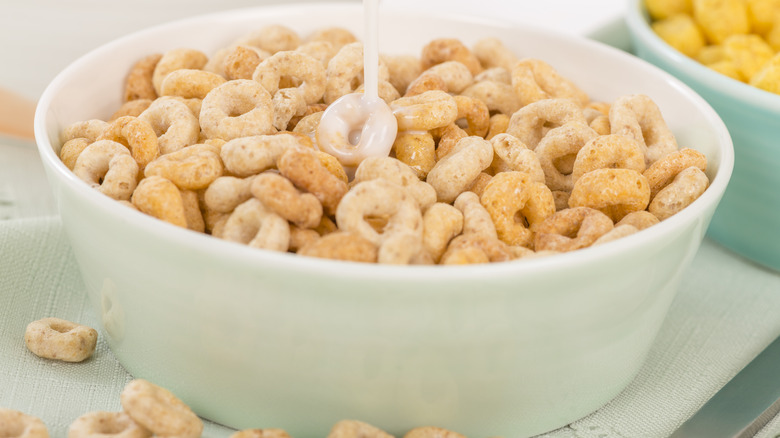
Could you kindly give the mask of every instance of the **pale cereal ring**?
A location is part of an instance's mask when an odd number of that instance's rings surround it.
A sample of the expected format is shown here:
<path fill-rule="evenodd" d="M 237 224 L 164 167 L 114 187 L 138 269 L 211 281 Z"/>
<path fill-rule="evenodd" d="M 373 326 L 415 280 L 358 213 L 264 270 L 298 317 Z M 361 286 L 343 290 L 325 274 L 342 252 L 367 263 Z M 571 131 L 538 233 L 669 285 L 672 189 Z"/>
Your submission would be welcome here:
<path fill-rule="evenodd" d="M 179 69 L 168 74 L 162 82 L 160 88 L 160 95 L 165 96 L 178 96 L 187 99 L 193 98 L 202 99 L 213 89 L 226 82 L 225 78 L 212 72 L 196 69 Z"/>
<path fill-rule="evenodd" d="M 607 135 L 611 133 L 611 126 L 608 115 L 599 115 L 591 120 L 589 123 L 589 126 L 600 135 Z"/>
<path fill-rule="evenodd" d="M 496 68 L 502 68 L 507 71 L 510 71 L 518 60 L 517 56 L 510 50 L 508 49 L 500 39 L 491 37 L 481 39 L 474 44 L 472 51 L 485 69 Z"/>
<path fill-rule="evenodd" d="M 139 167 L 126 147 L 119 143 L 108 140 L 99 140 L 86 147 L 77 158 L 72 172 L 79 178 L 102 193 L 116 200 L 128 200 L 136 187 Z"/>
<path fill-rule="evenodd" d="M 13 410 L 0 407 L 0 436 L 7 438 L 49 438 L 49 434 L 47 429 L 43 422 L 38 418 L 24 413 L 20 411 Z"/>
<path fill-rule="evenodd" d="M 583 108 L 590 100 L 587 94 L 578 87 L 571 81 L 563 77 L 548 63 L 540 59 L 527 58 L 517 61 L 511 69 L 512 85 L 523 106 L 540 100 L 565 98 L 572 100 Z"/>
<path fill-rule="evenodd" d="M 581 108 L 574 101 L 567 99 L 545 99 L 526 105 L 512 115 L 506 132 L 518 138 L 530 149 L 534 150 L 546 132 L 551 128 L 560 126 L 572 122 L 580 122 L 586 125 L 586 120 Z"/>
<path fill-rule="evenodd" d="M 161 154 L 166 154 L 196 143 L 199 137 L 200 129 L 197 118 L 186 104 L 174 97 L 160 97 L 153 102 L 138 118 L 150 124 L 158 137 L 158 146 Z"/>
<path fill-rule="evenodd" d="M 305 118 L 314 114 L 324 112 L 328 105 L 321 103 L 309 105 L 306 109 L 302 115 L 296 116 L 292 118 L 288 124 L 287 129 L 293 132 L 304 134 L 306 132 L 300 132 L 295 130 L 300 122 Z M 311 138 L 312 136 L 307 133 L 309 132 L 316 132 L 316 126 L 311 129 L 311 126 L 305 127 L 303 124 L 299 130 L 308 132 L 305 134 Z M 307 123 L 311 123 L 310 119 Z"/>
<path fill-rule="evenodd" d="M 78 157 L 85 148 L 92 143 L 86 138 L 75 138 L 64 143 L 61 148 L 59 155 L 61 160 L 66 167 L 72 171 Z"/>
<path fill-rule="evenodd" d="M 390 106 L 396 118 L 399 131 L 427 131 L 432 129 L 446 126 L 452 123 L 457 119 L 458 111 L 457 103 L 453 97 L 445 92 L 437 90 L 431 90 L 415 96 L 402 97 L 394 101 Z"/>
<path fill-rule="evenodd" d="M 484 137 L 488 131 L 490 118 L 489 110 L 486 104 L 480 100 L 472 97 L 464 96 L 454 96 L 458 110 L 458 115 L 455 123 L 459 124 L 462 119 L 465 123 L 465 127 L 462 126 L 469 136 L 475 136 Z"/>
<path fill-rule="evenodd" d="M 493 67 L 482 71 L 480 74 L 474 77 L 474 82 L 491 81 L 511 85 L 511 72 L 505 68 L 501 67 Z"/>
<path fill-rule="evenodd" d="M 203 100 L 199 119 L 201 128 L 206 136 L 210 138 L 220 138 L 226 140 L 249 136 L 270 134 L 275 131 L 273 124 L 273 107 L 271 96 L 265 88 L 256 81 L 239 79 L 237 80 L 229 81 L 213 89 Z"/>
<path fill-rule="evenodd" d="M 463 228 L 463 214 L 456 208 L 450 204 L 442 203 L 435 203 L 425 211 L 423 218 L 423 246 L 435 262 L 439 261 L 444 253 L 449 243 L 453 238 L 461 233 Z"/>
<path fill-rule="evenodd" d="M 647 179 L 651 190 L 651 198 L 655 197 L 657 193 L 667 185 L 675 178 L 677 174 L 690 167 L 696 167 L 703 171 L 706 171 L 707 161 L 706 156 L 697 150 L 688 148 L 684 148 L 667 155 L 651 164 L 643 173 Z"/>
<path fill-rule="evenodd" d="M 240 45 L 247 45 L 257 47 L 272 54 L 282 51 L 288 51 L 296 49 L 301 43 L 300 36 L 293 30 L 288 27 L 281 25 L 275 24 L 266 26 L 260 29 L 247 33 L 236 40 L 233 44 Z"/>
<path fill-rule="evenodd" d="M 295 51 L 308 55 L 320 62 L 325 69 L 328 63 L 339 50 L 334 45 L 327 41 L 311 41 L 303 44 L 296 48 Z"/>
<path fill-rule="evenodd" d="M 617 240 L 635 233 L 639 231 L 636 227 L 626 224 L 618 225 L 616 224 L 613 229 L 604 234 L 597 239 L 591 244 L 594 246 L 606 243 Z"/>
<path fill-rule="evenodd" d="M 404 187 L 409 194 L 416 200 L 421 210 L 425 211 L 436 202 L 436 193 L 432 186 L 426 182 L 420 181 L 413 169 L 396 158 L 375 156 L 367 158 L 361 162 L 355 172 L 353 181 L 353 185 L 361 182 L 381 178 Z"/>
<path fill-rule="evenodd" d="M 345 28 L 339 27 L 324 27 L 326 28 L 319 29 L 313 32 L 304 39 L 308 42 L 317 41 L 323 41 L 331 43 L 335 50 L 339 50 L 344 46 L 351 43 L 358 42 L 358 38 L 350 31 Z"/>
<path fill-rule="evenodd" d="M 229 80 L 242 79 L 252 79 L 255 71 L 257 67 L 264 58 L 271 55 L 254 47 L 240 45 L 236 45 L 225 52 L 221 67 L 224 71 L 224 77 Z"/>
<path fill-rule="evenodd" d="M 490 263 L 490 260 L 488 256 L 482 249 L 475 245 L 458 245 L 448 249 L 442 256 L 440 260 L 440 265 L 459 265 L 482 264 Z"/>
<path fill-rule="evenodd" d="M 177 48 L 165 52 L 156 64 L 152 76 L 152 84 L 158 97 L 162 95 L 161 90 L 162 83 L 166 76 L 175 70 L 184 69 L 202 69 L 208 61 L 208 57 L 202 52 L 196 49 L 184 48 Z"/>
<path fill-rule="evenodd" d="M 188 228 L 187 215 L 181 193 L 175 184 L 164 178 L 157 176 L 151 176 L 142 179 L 139 183 L 131 198 L 132 204 L 140 211 L 146 214 L 174 225 L 184 228 Z"/>
<path fill-rule="evenodd" d="M 440 132 L 441 134 L 436 146 L 436 156 L 437 160 L 440 160 L 449 154 L 461 139 L 468 137 L 466 131 L 462 129 L 454 123 L 451 124 L 441 129 L 430 131 L 434 133 Z"/>
<path fill-rule="evenodd" d="M 151 436 L 151 432 L 135 422 L 125 412 L 117 412 L 95 411 L 82 415 L 72 422 L 68 430 L 68 438 L 106 438 L 110 437 L 123 438 L 147 438 Z"/>
<path fill-rule="evenodd" d="M 570 195 L 569 202 L 569 207 L 587 207 L 599 210 L 616 222 L 620 220 L 629 212 L 644 210 L 650 202 L 650 189 L 647 179 L 639 172 L 629 169 L 598 169 L 585 174 L 577 180 Z"/>
<path fill-rule="evenodd" d="M 641 173 L 645 171 L 645 160 L 640 146 L 633 140 L 627 137 L 611 134 L 596 137 L 592 139 L 581 148 L 573 165 L 571 176 L 572 182 L 576 182 L 583 174 L 599 168 L 620 168 L 636 170 Z"/>
<path fill-rule="evenodd" d="M 237 431 L 231 434 L 229 438 L 290 438 L 289 434 L 285 431 L 281 429 L 270 428 L 268 429 L 248 429 Z"/>
<path fill-rule="evenodd" d="M 425 426 L 423 427 L 417 427 L 407 432 L 403 438 L 465 438 L 463 435 L 440 427 Z"/>
<path fill-rule="evenodd" d="M 611 219 L 600 211 L 585 207 L 574 207 L 559 211 L 537 226 L 534 241 L 534 250 L 539 251 L 551 251 L 566 252 L 588 247 L 600 237 L 613 229 L 613 223 Z"/>
<path fill-rule="evenodd" d="M 163 56 L 162 54 L 151 54 L 137 61 L 131 68 L 125 81 L 125 86 L 123 100 L 126 102 L 142 99 L 155 100 L 158 96 L 152 81 L 154 71 L 157 64 Z"/>
<path fill-rule="evenodd" d="M 27 348 L 36 355 L 43 358 L 59 360 L 67 362 L 82 362 L 91 356 L 95 349 L 98 335 L 97 331 L 87 326 L 52 317 L 30 322 L 26 328 L 24 338 Z"/>
<path fill-rule="evenodd" d="M 237 206 L 250 198 L 252 194 L 250 189 L 254 176 L 250 176 L 245 178 L 239 178 L 231 176 L 221 176 L 213 181 L 204 192 L 204 204 L 208 210 L 220 213 L 228 213 L 234 210 Z"/>
<path fill-rule="evenodd" d="M 118 110 L 113 113 L 110 117 L 108 121 L 111 122 L 121 117 L 130 116 L 137 117 L 151 105 L 153 100 L 149 99 L 135 99 L 137 100 L 128 101 L 122 104 Z"/>
<path fill-rule="evenodd" d="M 344 45 L 329 62 L 326 71 L 326 88 L 323 96 L 323 100 L 326 104 L 330 104 L 342 96 L 355 92 L 358 86 L 363 83 L 363 44 L 359 42 L 355 42 Z M 378 72 L 378 82 L 387 81 L 389 74 L 386 66 L 384 66 L 380 60 Z"/>
<path fill-rule="evenodd" d="M 463 64 L 468 68 L 472 75 L 476 75 L 482 71 L 482 66 L 477 58 L 460 40 L 452 38 L 439 38 L 431 41 L 422 48 L 421 57 L 422 68 L 425 70 L 435 65 L 448 61 L 457 61 Z"/>
<path fill-rule="evenodd" d="M 435 143 L 431 134 L 423 131 L 401 131 L 397 135 L 392 147 L 397 159 L 406 164 L 415 172 L 418 178 L 424 179 L 435 163 Z"/>
<path fill-rule="evenodd" d="M 441 264 L 459 264 L 470 263 L 501 262 L 508 261 L 513 259 L 513 254 L 509 246 L 497 238 L 493 238 L 477 234 L 465 233 L 452 239 L 441 259 Z M 485 254 L 483 258 L 479 253 Z"/>
<path fill-rule="evenodd" d="M 200 205 L 199 192 L 191 190 L 181 190 L 180 193 L 184 210 L 185 219 L 188 229 L 201 233 L 205 232 L 205 220 Z"/>
<path fill-rule="evenodd" d="M 380 55 L 382 61 L 387 68 L 389 76 L 388 80 L 396 89 L 402 96 L 406 91 L 411 83 L 422 73 L 422 68 L 421 63 L 418 57 L 411 55 Z"/>
<path fill-rule="evenodd" d="M 418 95 L 428 91 L 437 90 L 445 92 L 449 91 L 445 82 L 444 79 L 437 75 L 433 74 L 424 74 L 419 76 L 410 82 L 403 95 L 405 97 L 409 97 Z"/>
<path fill-rule="evenodd" d="M 450 203 L 472 183 L 480 173 L 491 165 L 493 158 L 493 148 L 490 142 L 474 135 L 460 140 L 449 154 L 439 160 L 427 175 L 426 181 L 435 188 L 439 201 Z"/>
<path fill-rule="evenodd" d="M 520 109 L 522 105 L 510 84 L 500 82 L 491 80 L 483 80 L 475 83 L 462 92 L 462 96 L 472 97 L 483 101 L 491 112 L 496 112 L 510 116 Z"/>
<path fill-rule="evenodd" d="M 120 395 L 120 402 L 125 412 L 137 423 L 157 436 L 174 436 L 184 438 L 200 438 L 203 428 L 203 423 L 191 410 L 191 409 L 172 393 L 166 389 L 142 379 L 135 379 L 127 384 Z"/>
<path fill-rule="evenodd" d="M 314 228 L 320 223 L 323 212 L 322 206 L 317 198 L 309 193 L 300 193 L 288 179 L 276 173 L 265 172 L 255 177 L 251 184 L 250 190 L 253 196 L 258 199 L 266 206 L 285 219 L 302 228 Z"/>
<path fill-rule="evenodd" d="M 296 88 L 284 88 L 277 91 L 272 97 L 273 115 L 273 124 L 274 128 L 280 131 L 284 131 L 288 129 L 288 125 L 292 118 L 305 112 L 307 107 L 306 102 L 300 89 Z"/>
<path fill-rule="evenodd" d="M 418 256 L 423 251 L 422 242 L 422 225 L 419 231 L 415 230 L 396 232 L 388 234 L 380 245 L 377 257 L 377 262 L 381 264 L 408 265 L 417 263 L 422 264 L 426 263 L 423 257 Z"/>
<path fill-rule="evenodd" d="M 369 263 L 377 263 L 378 251 L 377 246 L 368 240 L 356 233 L 341 231 L 335 231 L 325 235 L 319 239 L 315 240 L 304 246 L 297 251 L 298 255 L 336 260 Z"/>
<path fill-rule="evenodd" d="M 196 144 L 162 156 L 149 163 L 144 170 L 144 176 L 160 176 L 169 180 L 183 190 L 195 190 L 204 189 L 216 179 L 222 175 L 224 168 L 218 151 L 215 147 L 204 144 Z"/>
<path fill-rule="evenodd" d="M 292 51 L 285 51 L 276 53 L 259 64 L 253 75 L 253 79 L 258 82 L 273 96 L 280 88 L 279 84 L 282 77 L 289 76 L 300 79 L 302 83 L 298 87 L 307 105 L 317 103 L 322 97 L 325 91 L 326 71 L 322 64 L 316 59 L 302 52 Z"/>
<path fill-rule="evenodd" d="M 628 214 L 615 224 L 616 227 L 622 225 L 630 225 L 634 227 L 638 230 L 642 230 L 659 223 L 661 221 L 655 215 L 645 210 L 633 212 Z"/>
<path fill-rule="evenodd" d="M 510 118 L 511 117 L 505 114 L 499 113 L 491 116 L 489 120 L 489 126 L 487 134 L 485 136 L 485 140 L 491 140 L 500 134 L 505 134 L 509 124 Z"/>
<path fill-rule="evenodd" d="M 160 152 L 158 144 L 158 137 L 151 125 L 143 120 L 132 116 L 126 116 L 115 119 L 110 124 L 97 140 L 110 140 L 125 145 L 130 151 L 132 156 L 138 164 L 140 169 L 143 170 L 147 164 L 159 156 Z"/>
<path fill-rule="evenodd" d="M 328 171 L 346 184 L 350 183 L 349 182 L 349 177 L 346 172 L 343 165 L 339 162 L 337 158 L 327 153 L 322 151 L 316 150 L 315 152 L 321 163 Z"/>
<path fill-rule="evenodd" d="M 675 152 L 678 148 L 676 140 L 663 118 L 660 110 L 654 101 L 645 95 L 638 94 L 623 96 L 617 99 L 612 103 L 609 114 L 611 133 L 627 136 L 638 142 L 643 148 L 647 163 L 651 164 L 666 155 Z"/>
<path fill-rule="evenodd" d="M 401 97 L 401 95 L 396 89 L 389 81 L 385 80 L 380 80 L 377 85 L 378 85 L 377 93 L 379 98 L 389 105 L 391 103 Z M 355 91 L 357 93 L 365 93 L 365 84 L 360 84 Z"/>
<path fill-rule="evenodd" d="M 285 252 L 289 249 L 290 229 L 287 221 L 265 205 L 259 199 L 251 198 L 235 208 L 224 224 L 220 237 L 225 240 L 245 244 L 251 247 L 281 252 Z"/>
<path fill-rule="evenodd" d="M 475 235 L 483 237 L 489 240 L 498 240 L 495 226 L 489 213 L 481 203 L 479 196 L 472 192 L 467 191 L 460 194 L 455 200 L 453 204 L 463 215 L 463 229 L 462 234 L 467 235 Z"/>
<path fill-rule="evenodd" d="M 96 141 L 98 137 L 102 134 L 109 125 L 109 123 L 98 119 L 91 119 L 89 120 L 76 122 L 66 127 L 63 131 L 60 137 L 60 140 L 63 144 L 75 138 L 86 138 L 90 143 Z"/>
<path fill-rule="evenodd" d="M 446 61 L 432 66 L 422 72 L 421 75 L 433 74 L 442 78 L 449 92 L 455 94 L 459 94 L 474 83 L 474 76 L 468 68 L 463 63 L 456 61 Z"/>
<path fill-rule="evenodd" d="M 278 160 L 287 149 L 300 147 L 300 142 L 295 136 L 288 134 L 278 134 L 276 135 L 263 135 L 240 137 L 227 142 L 221 147 L 220 156 L 226 169 L 235 176 L 242 177 L 251 176 L 275 167 Z"/>
<path fill-rule="evenodd" d="M 494 151 L 496 159 L 500 160 L 505 165 L 507 170 L 524 172 L 530 176 L 532 181 L 545 183 L 545 173 L 541 165 L 537 154 L 529 149 L 520 140 L 513 136 L 505 133 L 502 133 L 492 137 L 490 141 Z M 497 168 L 495 160 L 491 167 Z"/>
<path fill-rule="evenodd" d="M 277 162 L 277 166 L 280 172 L 298 187 L 314 195 L 322 204 L 326 212 L 333 213 L 348 189 L 347 184 L 338 177 L 333 174 L 323 165 L 314 151 L 297 148 L 288 148 L 282 154 Z"/>
<path fill-rule="evenodd" d="M 571 170 L 561 165 L 561 161 L 572 160 L 587 143 L 598 137 L 597 133 L 586 124 L 581 122 L 569 122 L 559 127 L 551 129 L 540 141 L 536 147 L 535 151 L 545 175 L 545 181 L 551 190 L 571 191 L 574 180 Z"/>
<path fill-rule="evenodd" d="M 484 190 L 487 185 L 493 177 L 492 175 L 486 172 L 481 172 L 477 177 L 467 189 L 467 191 L 471 191 L 481 197 L 484 192 Z"/>
<path fill-rule="evenodd" d="M 290 238 L 288 251 L 295 252 L 306 246 L 312 245 L 315 241 L 320 239 L 320 235 L 315 229 L 301 228 L 290 223 Z"/>
<path fill-rule="evenodd" d="M 673 181 L 667 185 L 654 196 L 647 209 L 651 213 L 656 216 L 659 220 L 663 220 L 674 215 L 689 205 L 699 197 L 707 188 L 709 184 L 709 180 L 705 173 L 697 167 L 692 166 L 680 172 L 675 176 Z"/>

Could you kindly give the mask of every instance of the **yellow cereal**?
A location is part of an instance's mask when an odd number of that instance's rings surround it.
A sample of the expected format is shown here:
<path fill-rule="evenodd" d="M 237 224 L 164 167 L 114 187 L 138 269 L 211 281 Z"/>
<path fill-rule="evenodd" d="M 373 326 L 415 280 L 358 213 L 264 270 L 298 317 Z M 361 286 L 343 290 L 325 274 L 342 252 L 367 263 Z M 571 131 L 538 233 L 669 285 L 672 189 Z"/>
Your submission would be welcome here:
<path fill-rule="evenodd" d="M 722 45 L 708 45 L 703 47 L 702 47 L 698 53 L 695 57 L 696 60 L 705 65 L 707 65 L 722 61 L 726 57 L 724 49 Z"/>
<path fill-rule="evenodd" d="M 683 13 L 690 14 L 692 11 L 692 0 L 646 0 L 646 7 L 652 19 L 659 20 L 667 18 L 677 14 Z"/>
<path fill-rule="evenodd" d="M 743 0 L 693 0 L 693 16 L 701 28 L 706 39 L 711 43 L 720 44 L 729 36 L 737 34 L 748 34 L 750 29 L 750 24 L 748 19 L 747 8 Z"/>
<path fill-rule="evenodd" d="M 778 53 L 760 70 L 751 78 L 749 84 L 772 93 L 780 94 L 780 53 Z"/>
<path fill-rule="evenodd" d="M 725 39 L 723 42 L 724 51 L 727 59 L 731 61 L 745 80 L 749 80 L 752 76 L 760 70 L 763 65 L 771 59 L 774 54 L 772 49 L 760 36 L 753 34 L 747 35 L 733 35 Z"/>
<path fill-rule="evenodd" d="M 780 13 L 776 14 L 774 19 L 774 23 L 771 29 L 765 36 L 767 43 L 776 51 L 780 51 Z"/>
<path fill-rule="evenodd" d="M 710 69 L 739 81 L 745 81 L 734 63 L 728 60 L 722 60 L 717 62 L 707 65 Z"/>
<path fill-rule="evenodd" d="M 701 31 L 691 16 L 687 14 L 677 14 L 670 17 L 654 22 L 651 26 L 654 31 L 667 43 L 687 56 L 692 57 L 696 56 L 705 45 L 704 37 Z"/>
<path fill-rule="evenodd" d="M 777 14 L 780 13 L 780 0 L 744 0 L 747 6 L 748 15 L 752 31 L 757 34 L 764 35 L 770 31 L 775 23 Z"/>

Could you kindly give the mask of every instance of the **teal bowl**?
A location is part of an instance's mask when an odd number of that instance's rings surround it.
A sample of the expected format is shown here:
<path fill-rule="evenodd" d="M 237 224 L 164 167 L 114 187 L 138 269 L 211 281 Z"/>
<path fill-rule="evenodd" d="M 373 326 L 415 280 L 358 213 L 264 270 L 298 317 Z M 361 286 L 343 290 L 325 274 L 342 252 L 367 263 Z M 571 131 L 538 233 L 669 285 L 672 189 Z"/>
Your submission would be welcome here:
<path fill-rule="evenodd" d="M 769 268 L 780 271 L 780 96 L 748 85 L 711 70 L 674 49 L 655 34 L 649 26 L 650 20 L 642 0 L 629 0 L 626 21 L 634 53 L 643 59 L 660 67 L 680 79 L 709 102 L 726 124 L 734 143 L 735 163 L 732 177 L 722 200 L 715 213 L 708 231 L 709 236 L 735 252 Z"/>

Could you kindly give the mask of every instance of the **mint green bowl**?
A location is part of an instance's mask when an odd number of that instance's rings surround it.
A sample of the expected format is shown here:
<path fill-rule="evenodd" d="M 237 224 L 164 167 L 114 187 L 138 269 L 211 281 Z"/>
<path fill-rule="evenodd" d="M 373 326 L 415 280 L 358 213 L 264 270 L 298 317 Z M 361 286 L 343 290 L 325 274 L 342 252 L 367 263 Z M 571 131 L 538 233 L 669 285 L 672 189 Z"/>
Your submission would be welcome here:
<path fill-rule="evenodd" d="M 642 0 L 630 0 L 626 19 L 634 53 L 643 59 L 662 68 L 684 82 L 702 96 L 718 113 L 728 128 L 734 144 L 735 164 L 732 178 L 721 202 L 715 213 L 708 231 L 709 236 L 734 251 L 774 270 L 780 270 L 780 96 L 758 89 L 715 72 L 678 52 L 656 35 L 649 26 L 649 18 Z"/>

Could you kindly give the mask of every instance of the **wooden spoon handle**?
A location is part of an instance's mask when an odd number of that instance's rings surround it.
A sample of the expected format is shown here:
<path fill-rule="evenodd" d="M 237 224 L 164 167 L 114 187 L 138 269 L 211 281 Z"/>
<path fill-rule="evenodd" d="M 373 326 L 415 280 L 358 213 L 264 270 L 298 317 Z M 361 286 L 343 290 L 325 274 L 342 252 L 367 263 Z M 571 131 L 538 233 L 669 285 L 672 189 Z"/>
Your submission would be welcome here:
<path fill-rule="evenodd" d="M 34 115 L 36 104 L 28 99 L 23 97 L 8 90 L 0 88 L 0 134 L 12 136 L 31 140 L 34 139 L 33 126 Z"/>

